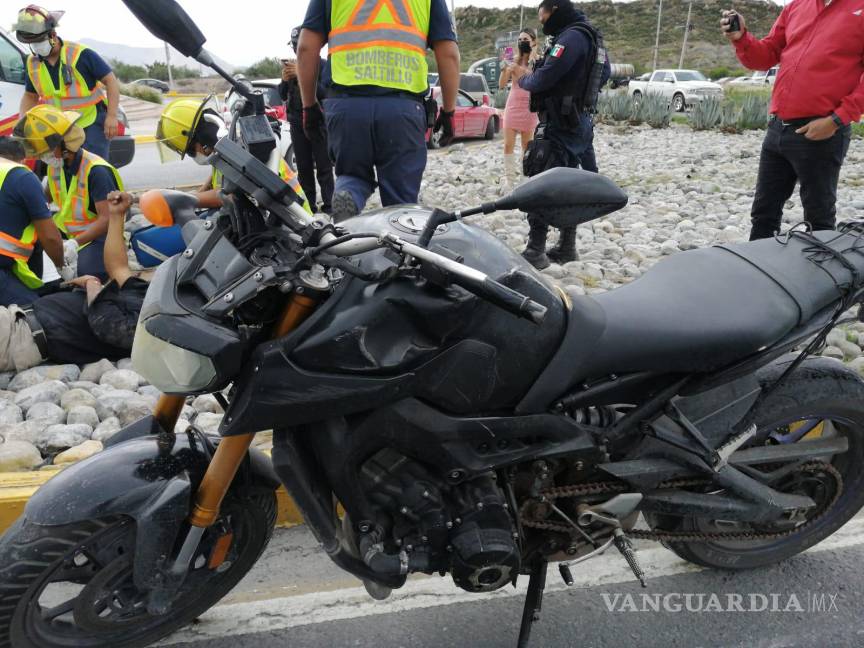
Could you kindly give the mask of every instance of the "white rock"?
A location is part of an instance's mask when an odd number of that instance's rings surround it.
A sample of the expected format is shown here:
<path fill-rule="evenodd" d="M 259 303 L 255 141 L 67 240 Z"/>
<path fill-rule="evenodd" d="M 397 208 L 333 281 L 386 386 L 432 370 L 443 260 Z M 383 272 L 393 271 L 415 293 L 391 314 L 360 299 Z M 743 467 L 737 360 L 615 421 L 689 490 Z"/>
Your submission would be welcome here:
<path fill-rule="evenodd" d="M 61 407 L 68 411 L 75 407 L 84 406 L 94 407 L 97 399 L 90 392 L 77 388 L 73 388 L 62 395 L 60 402 Z"/>
<path fill-rule="evenodd" d="M 210 394 L 202 395 L 195 398 L 192 404 L 192 408 L 199 413 L 222 413 L 223 409 L 214 396 Z"/>
<path fill-rule="evenodd" d="M 80 389 L 87 392 L 92 392 L 93 389 L 98 387 L 98 383 L 87 381 L 78 380 L 80 381 L 75 381 L 68 384 L 70 389 Z"/>
<path fill-rule="evenodd" d="M 41 402 L 35 404 L 27 410 L 26 420 L 41 421 L 49 425 L 61 424 L 66 422 L 66 411 L 61 407 L 49 402 Z"/>
<path fill-rule="evenodd" d="M 100 385 L 105 386 L 109 386 L 115 389 L 124 390 L 137 391 L 141 383 L 141 377 L 133 371 L 124 369 L 120 369 L 107 372 L 100 378 Z"/>
<path fill-rule="evenodd" d="M 14 440 L 8 440 L 0 445 L 0 473 L 5 472 L 28 471 L 40 465 L 43 461 L 42 457 L 38 449 L 32 444 L 26 441 Z"/>
<path fill-rule="evenodd" d="M 138 388 L 138 393 L 143 396 L 158 399 L 163 393 L 157 388 L 151 385 L 144 385 Z"/>
<path fill-rule="evenodd" d="M 209 413 L 201 413 L 195 419 L 194 424 L 200 428 L 204 432 L 213 434 L 217 433 L 223 417 L 223 414 Z"/>
<path fill-rule="evenodd" d="M 101 421 L 113 416 L 119 419 L 122 426 L 126 426 L 150 414 L 153 408 L 152 400 L 132 392 L 117 391 L 98 398 L 95 408 Z"/>
<path fill-rule="evenodd" d="M 97 440 L 87 440 L 80 444 L 58 454 L 54 459 L 54 465 L 66 465 L 78 462 L 96 454 L 103 450 L 103 443 Z"/>
<path fill-rule="evenodd" d="M 117 369 L 124 370 L 134 370 L 131 358 L 127 358 L 117 361 Z"/>
<path fill-rule="evenodd" d="M 32 368 L 18 374 L 9 384 L 9 388 L 14 391 L 18 391 L 44 382 L 50 380 L 57 380 L 67 383 L 78 380 L 80 373 L 79 368 L 75 365 L 43 365 Z"/>
<path fill-rule="evenodd" d="M 844 359 L 844 355 L 843 351 L 839 348 L 835 346 L 827 346 L 823 352 L 822 351 L 822 356 L 842 360 Z"/>
<path fill-rule="evenodd" d="M 661 244 L 660 249 L 661 253 L 665 255 L 670 255 L 680 251 L 678 240 L 670 239 L 665 241 Z"/>
<path fill-rule="evenodd" d="M 82 381 L 88 381 L 94 383 L 99 383 L 103 375 L 109 371 L 115 370 L 115 365 L 106 359 L 103 359 L 97 362 L 85 365 L 81 370 L 80 379 Z"/>
<path fill-rule="evenodd" d="M 859 357 L 849 362 L 848 366 L 852 369 L 859 373 L 860 375 L 864 376 L 864 357 Z"/>
<path fill-rule="evenodd" d="M 0 425 L 9 425 L 18 423 L 23 420 L 23 414 L 21 408 L 14 404 L 6 401 L 0 401 Z"/>
<path fill-rule="evenodd" d="M 59 404 L 61 397 L 68 389 L 66 384 L 57 380 L 52 380 L 44 383 L 25 388 L 19 392 L 15 400 L 15 404 L 22 408 L 25 412 L 36 403 L 43 402 L 47 402 Z"/>
<path fill-rule="evenodd" d="M 122 429 L 119 419 L 112 416 L 102 421 L 94 430 L 92 434 L 92 439 L 99 441 L 104 443 Z"/>
<path fill-rule="evenodd" d="M 36 445 L 44 452 L 49 454 L 71 448 L 81 444 L 90 439 L 93 430 L 90 426 L 82 424 L 76 424 L 74 425 L 53 425 L 45 428 L 36 440 Z"/>
<path fill-rule="evenodd" d="M 14 372 L 0 372 L 0 389 L 4 390 L 8 389 L 9 385 L 11 381 L 15 376 Z"/>
<path fill-rule="evenodd" d="M 26 441 L 35 445 L 37 440 L 47 425 L 40 421 L 24 421 L 15 424 L 0 426 L 0 436 L 7 441 L 14 440 Z"/>
<path fill-rule="evenodd" d="M 95 429 L 99 424 L 99 418 L 93 406 L 79 405 L 69 408 L 66 423 L 71 425 L 74 424 L 85 424 Z"/>

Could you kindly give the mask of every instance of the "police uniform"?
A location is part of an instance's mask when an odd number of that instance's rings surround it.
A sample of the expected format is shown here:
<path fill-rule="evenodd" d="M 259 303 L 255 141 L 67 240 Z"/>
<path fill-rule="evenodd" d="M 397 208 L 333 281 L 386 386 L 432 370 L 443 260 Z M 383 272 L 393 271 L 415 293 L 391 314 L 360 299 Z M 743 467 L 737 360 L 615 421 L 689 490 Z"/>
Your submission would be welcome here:
<path fill-rule="evenodd" d="M 123 184 L 119 172 L 101 157 L 81 148 L 69 164 L 65 163 L 60 167 L 49 167 L 48 176 L 48 187 L 52 200 L 59 210 L 55 217 L 56 225 L 71 238 L 76 237 L 89 229 L 98 218 L 95 204 L 107 200 L 107 195 L 116 190 L 123 191 Z M 103 254 L 105 239 L 104 235 L 79 248 L 78 257 L 78 276 L 92 275 L 102 279 L 106 279 Z"/>
<path fill-rule="evenodd" d="M 597 80 L 600 86 L 608 80 L 611 68 L 602 46 L 598 47 L 598 32 L 588 23 L 585 13 L 571 8 L 568 20 L 550 34 L 552 38 L 542 59 L 538 61 L 532 73 L 521 78 L 518 85 L 531 93 L 531 109 L 539 114 L 540 122 L 535 133 L 535 140 L 529 147 L 525 162 L 525 174 L 531 176 L 553 167 L 578 167 L 597 172 L 596 160 L 593 147 L 593 124 L 591 112 L 584 104 L 592 71 L 599 57 L 603 57 L 603 71 Z M 538 217 L 529 214 L 531 229 L 528 248 L 523 255 L 530 261 L 542 267 L 550 265 L 545 253 L 545 241 L 548 228 Z M 559 246 L 550 251 L 550 259 L 557 261 L 571 260 L 575 254 L 575 227 L 562 230 Z M 543 164 L 539 167 L 532 164 L 532 154 L 547 146 Z"/>
<path fill-rule="evenodd" d="M 19 164 L 0 158 L 0 213 L 3 217 L 0 221 L 0 305 L 5 306 L 12 304 L 30 304 L 37 296 L 36 290 L 42 286 L 42 249 L 37 243 L 33 221 L 51 218 L 40 181 L 30 170 Z"/>
<path fill-rule="evenodd" d="M 304 132 L 302 122 L 302 101 L 298 81 L 296 77 L 288 81 L 282 81 L 278 89 L 285 106 L 300 183 L 313 208 L 317 208 L 316 171 L 318 183 L 321 189 L 322 211 L 329 213 L 331 209 L 331 202 L 334 190 L 333 166 L 329 156 L 326 138 L 321 141 L 310 140 Z M 318 95 L 319 100 L 323 100 L 325 92 L 323 83 L 319 77 Z M 321 76 L 325 71 L 325 64 L 322 59 Z"/>
<path fill-rule="evenodd" d="M 93 50 L 83 45 L 63 40 L 58 61 L 54 66 L 32 53 L 27 60 L 27 77 L 25 81 L 25 91 L 38 95 L 43 102 L 52 104 L 64 111 L 75 111 L 82 115 L 78 123 L 85 131 L 85 148 L 103 158 L 108 158 L 109 143 L 104 133 L 104 124 L 107 113 L 107 99 L 104 87 L 100 80 L 112 72 L 111 67 Z"/>
<path fill-rule="evenodd" d="M 431 42 L 457 39 L 444 0 L 311 0 L 303 28 L 326 35 L 332 82 L 324 107 L 331 156 L 335 161 L 336 179 L 335 196 L 347 191 L 358 211 L 362 211 L 377 182 L 383 206 L 417 202 L 426 160 L 427 117 L 423 101 L 428 89 L 426 51 Z"/>

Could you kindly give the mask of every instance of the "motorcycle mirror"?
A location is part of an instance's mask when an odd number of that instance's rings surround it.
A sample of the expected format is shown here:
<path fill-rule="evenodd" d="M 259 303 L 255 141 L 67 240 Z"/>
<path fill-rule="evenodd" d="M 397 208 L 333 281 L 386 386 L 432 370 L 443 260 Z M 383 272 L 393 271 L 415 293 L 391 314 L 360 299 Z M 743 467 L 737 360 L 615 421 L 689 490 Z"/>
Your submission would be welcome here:
<path fill-rule="evenodd" d="M 141 195 L 139 205 L 144 216 L 154 225 L 161 227 L 169 227 L 173 225 L 182 225 L 198 218 L 195 210 L 198 204 L 198 199 L 195 195 L 178 191 L 153 189 L 148 191 Z"/>
<path fill-rule="evenodd" d="M 553 168 L 529 179 L 517 188 L 509 195 L 495 202 L 494 206 L 496 210 L 518 210 L 537 215 L 550 225 L 556 227 L 570 227 L 587 222 L 621 209 L 628 204 L 628 195 L 608 177 L 579 169 L 563 168 Z"/>
<path fill-rule="evenodd" d="M 123 0 L 124 3 L 142 24 L 157 38 L 168 43 L 185 56 L 196 58 L 202 51 L 206 38 L 191 18 L 175 0 Z"/>

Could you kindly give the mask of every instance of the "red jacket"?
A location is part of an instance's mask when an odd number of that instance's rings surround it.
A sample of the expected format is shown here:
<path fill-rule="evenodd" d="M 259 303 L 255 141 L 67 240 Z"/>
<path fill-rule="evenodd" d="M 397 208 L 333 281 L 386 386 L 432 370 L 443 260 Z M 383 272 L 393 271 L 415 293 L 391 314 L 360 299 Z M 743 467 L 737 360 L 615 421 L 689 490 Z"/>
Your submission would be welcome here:
<path fill-rule="evenodd" d="M 742 64 L 750 69 L 766 70 L 780 63 L 771 103 L 771 112 L 786 120 L 807 117 L 826 116 L 834 112 L 847 124 L 859 121 L 864 113 L 864 11 L 864 0 L 834 0 L 826 7 L 824 0 L 794 0 L 784 8 L 766 39 L 758 40 L 749 31 L 735 43 L 736 53 Z"/>

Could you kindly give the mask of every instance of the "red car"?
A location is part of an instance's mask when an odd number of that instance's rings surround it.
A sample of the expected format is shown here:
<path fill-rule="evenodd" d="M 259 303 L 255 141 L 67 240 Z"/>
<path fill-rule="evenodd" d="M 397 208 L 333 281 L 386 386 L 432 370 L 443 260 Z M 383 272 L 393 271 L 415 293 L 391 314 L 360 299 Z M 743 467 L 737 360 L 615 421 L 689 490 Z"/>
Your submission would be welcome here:
<path fill-rule="evenodd" d="M 460 90 L 458 94 L 454 120 L 454 131 L 456 139 L 469 138 L 483 138 L 490 140 L 500 131 L 501 119 L 497 109 L 490 105 L 491 101 L 489 95 L 484 95 L 482 103 L 477 102 L 467 93 Z M 426 135 L 427 146 L 431 149 L 440 148 L 441 133 L 433 133 L 432 129 L 428 129 Z M 439 105 L 439 111 L 441 106 L 441 87 L 433 87 L 431 90 Z"/>

